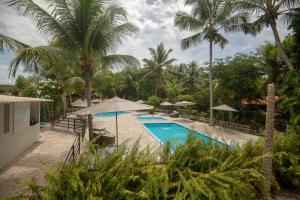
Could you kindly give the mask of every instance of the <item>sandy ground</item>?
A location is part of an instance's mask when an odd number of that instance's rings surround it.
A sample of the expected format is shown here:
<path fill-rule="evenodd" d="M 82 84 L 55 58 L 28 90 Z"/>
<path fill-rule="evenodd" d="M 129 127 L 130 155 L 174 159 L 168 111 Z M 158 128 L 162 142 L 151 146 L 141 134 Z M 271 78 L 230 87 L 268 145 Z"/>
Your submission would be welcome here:
<path fill-rule="evenodd" d="M 0 197 L 9 195 L 13 195 L 23 190 L 27 186 L 23 184 L 25 180 L 36 179 L 39 184 L 45 184 L 44 176 L 46 172 L 49 167 L 56 163 L 64 162 L 65 157 L 73 143 L 75 139 L 75 136 L 50 130 L 46 130 L 41 132 L 41 136 L 38 142 L 35 143 L 17 158 L 4 168 L 0 172 Z"/>

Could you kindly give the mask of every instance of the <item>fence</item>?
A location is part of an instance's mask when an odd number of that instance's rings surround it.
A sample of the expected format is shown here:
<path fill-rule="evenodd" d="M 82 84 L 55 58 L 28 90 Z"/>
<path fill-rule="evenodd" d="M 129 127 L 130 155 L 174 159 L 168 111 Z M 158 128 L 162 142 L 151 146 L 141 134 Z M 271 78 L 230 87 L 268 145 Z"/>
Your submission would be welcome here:
<path fill-rule="evenodd" d="M 79 154 L 80 156 L 81 148 L 81 144 L 82 138 L 81 134 L 78 134 L 78 138 L 77 136 L 76 138 L 68 153 L 64 162 L 64 166 L 69 166 L 74 160 Z"/>
<path fill-rule="evenodd" d="M 219 120 L 214 120 L 214 125 L 215 125 L 226 128 L 238 131 L 261 136 L 263 133 L 263 128 L 256 126 L 258 125 L 252 124 L 243 124 L 231 122 Z M 204 123 L 209 123 L 209 118 L 201 117 L 200 117 L 195 120 L 197 120 Z"/>

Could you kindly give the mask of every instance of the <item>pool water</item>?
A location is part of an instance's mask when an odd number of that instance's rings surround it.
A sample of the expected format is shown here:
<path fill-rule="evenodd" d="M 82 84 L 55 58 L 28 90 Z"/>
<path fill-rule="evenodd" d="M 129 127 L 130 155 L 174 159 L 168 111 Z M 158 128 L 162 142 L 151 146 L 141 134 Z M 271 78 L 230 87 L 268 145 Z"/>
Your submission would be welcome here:
<path fill-rule="evenodd" d="M 156 120 L 166 120 L 166 119 L 162 117 L 158 117 L 144 116 L 138 116 L 138 119 L 141 121 Z"/>
<path fill-rule="evenodd" d="M 106 113 L 98 113 L 93 116 L 97 117 L 115 117 L 116 113 L 116 112 L 108 112 Z M 118 117 L 120 115 L 128 114 L 131 112 L 122 111 L 121 112 L 117 112 L 117 113 Z"/>
<path fill-rule="evenodd" d="M 210 141 L 222 144 L 223 143 L 219 141 L 206 136 L 200 133 L 187 128 L 176 123 L 144 123 L 144 127 L 160 142 L 165 143 L 163 142 L 169 141 L 173 144 L 180 144 L 184 143 L 187 139 L 189 134 L 192 133 L 196 133 L 197 138 L 202 140 L 206 143 Z"/>

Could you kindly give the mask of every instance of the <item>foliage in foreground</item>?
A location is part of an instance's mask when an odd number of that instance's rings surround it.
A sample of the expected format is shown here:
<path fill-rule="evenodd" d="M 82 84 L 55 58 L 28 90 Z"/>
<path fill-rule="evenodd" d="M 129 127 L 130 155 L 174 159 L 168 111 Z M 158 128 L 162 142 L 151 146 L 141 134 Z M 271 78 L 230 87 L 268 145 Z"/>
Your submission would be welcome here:
<path fill-rule="evenodd" d="M 206 144 L 191 135 L 186 143 L 173 150 L 169 143 L 165 144 L 162 151 L 139 150 L 138 143 L 128 152 L 124 147 L 112 155 L 104 156 L 104 149 L 92 146 L 90 150 L 82 155 L 72 166 L 65 168 L 55 167 L 50 170 L 46 176 L 48 184 L 43 188 L 31 183 L 31 195 L 26 197 L 30 199 L 223 199 L 255 199 L 259 197 L 263 179 L 260 171 L 262 156 L 262 141 L 247 144 L 243 147 L 234 147 L 210 143 Z M 279 182 L 299 186 L 300 175 L 299 162 L 299 154 L 294 150 L 299 148 L 297 144 L 297 135 L 286 136 L 278 134 L 275 140 L 273 172 Z M 273 189 L 279 189 L 274 178 Z"/>

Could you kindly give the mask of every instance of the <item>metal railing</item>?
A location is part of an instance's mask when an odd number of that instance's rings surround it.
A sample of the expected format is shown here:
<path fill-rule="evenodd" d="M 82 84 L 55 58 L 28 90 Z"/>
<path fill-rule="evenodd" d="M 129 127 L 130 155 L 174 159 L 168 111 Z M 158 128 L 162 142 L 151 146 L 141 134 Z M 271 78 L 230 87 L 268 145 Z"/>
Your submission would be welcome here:
<path fill-rule="evenodd" d="M 81 151 L 81 146 L 82 136 L 79 134 L 76 138 L 67 155 L 64 162 L 64 166 L 70 166 L 70 164 L 74 161 L 76 157 L 80 155 Z"/>
<path fill-rule="evenodd" d="M 233 122 L 218 120 L 214 120 L 214 125 L 215 125 L 226 128 L 234 130 L 251 134 L 260 136 L 263 135 L 263 127 L 260 127 L 254 124 L 242 124 Z M 199 117 L 195 119 L 197 120 L 204 123 L 209 123 L 209 118 L 203 117 Z"/>
<path fill-rule="evenodd" d="M 61 130 L 66 131 L 70 133 L 76 133 L 74 134 L 82 133 L 83 129 L 82 127 L 85 127 L 85 119 L 71 118 L 66 117 L 62 116 L 61 116 L 54 118 L 53 124 L 53 128 L 57 128 Z"/>

